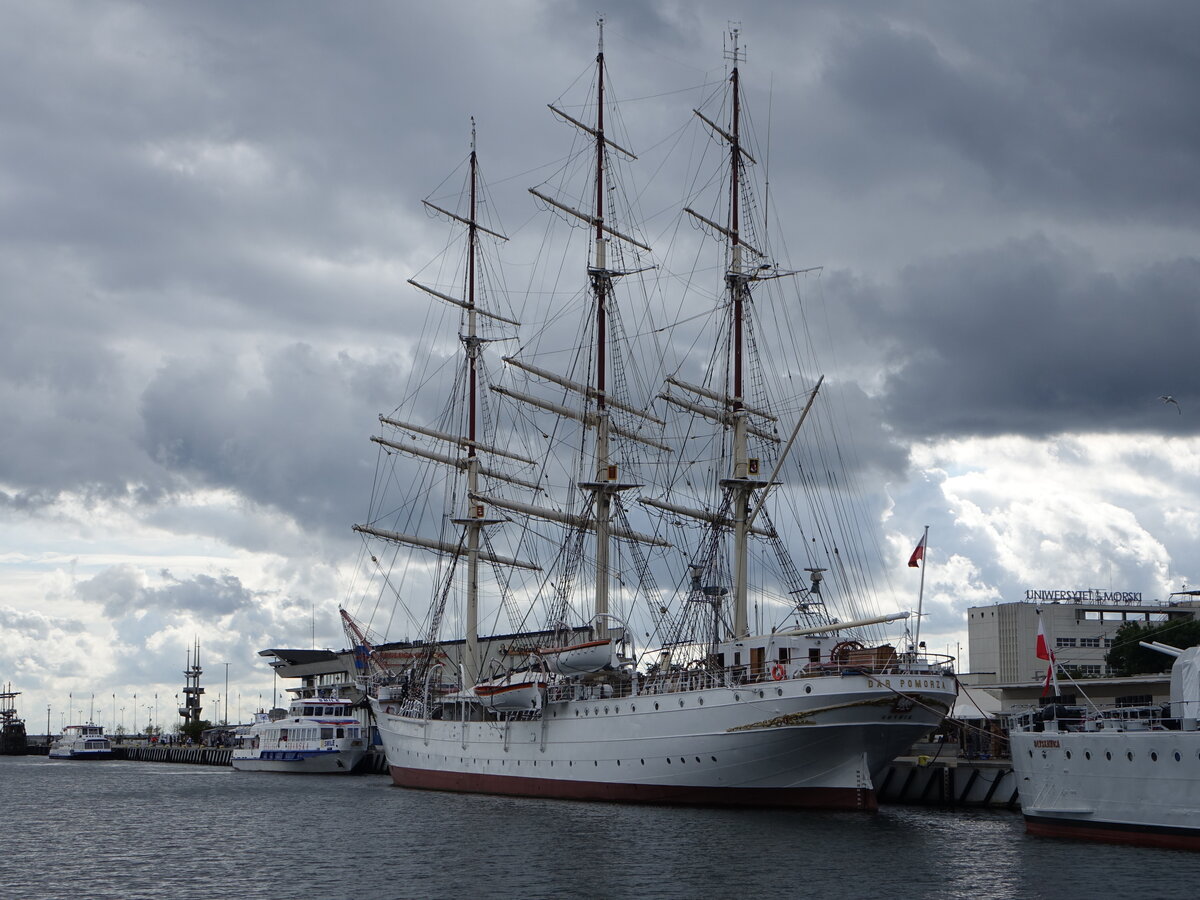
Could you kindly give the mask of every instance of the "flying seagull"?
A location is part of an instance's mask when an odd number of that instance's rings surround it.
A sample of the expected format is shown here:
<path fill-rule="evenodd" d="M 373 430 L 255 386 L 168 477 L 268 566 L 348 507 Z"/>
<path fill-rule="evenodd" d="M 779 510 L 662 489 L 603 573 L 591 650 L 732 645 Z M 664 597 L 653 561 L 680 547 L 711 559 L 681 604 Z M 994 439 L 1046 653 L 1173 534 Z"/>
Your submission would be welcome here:
<path fill-rule="evenodd" d="M 1177 400 L 1172 395 L 1162 395 L 1159 399 L 1165 404 L 1175 404 L 1178 413 L 1181 414 L 1181 408 Z"/>

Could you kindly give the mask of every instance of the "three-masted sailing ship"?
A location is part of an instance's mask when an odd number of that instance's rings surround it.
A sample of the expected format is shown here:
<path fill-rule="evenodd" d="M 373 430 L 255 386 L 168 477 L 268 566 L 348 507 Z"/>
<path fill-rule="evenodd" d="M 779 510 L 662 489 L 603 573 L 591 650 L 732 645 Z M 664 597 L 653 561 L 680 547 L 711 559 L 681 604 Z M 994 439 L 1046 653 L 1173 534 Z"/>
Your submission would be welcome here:
<path fill-rule="evenodd" d="M 725 317 L 703 384 L 695 384 L 674 371 L 652 399 L 621 396 L 639 383 L 622 351 L 631 344 L 616 297 L 619 281 L 653 269 L 648 242 L 616 215 L 614 169 L 637 158 L 606 131 L 606 76 L 602 22 L 593 97 L 578 117 L 550 105 L 586 146 L 585 179 L 583 204 L 543 187 L 529 189 L 555 221 L 585 228 L 589 237 L 580 362 L 564 374 L 528 357 L 551 354 L 539 338 L 502 358 L 509 383 L 492 382 L 487 347 L 521 335 L 516 312 L 487 305 L 481 286 L 493 273 L 482 247 L 505 238 L 484 218 L 473 128 L 464 204 L 453 210 L 426 203 L 464 236 L 461 289 L 411 282 L 458 315 L 462 350 L 451 403 L 433 422 L 381 415 L 388 436 L 376 436 L 387 466 L 422 464 L 441 475 L 384 474 L 369 522 L 356 526 L 382 595 L 394 593 L 417 626 L 412 584 L 425 580 L 431 597 L 418 639 L 369 660 L 376 682 L 371 703 L 394 783 L 408 787 L 577 799 L 869 809 L 875 806 L 872 775 L 941 722 L 957 692 L 949 660 L 862 641 L 872 626 L 908 615 L 861 615 L 838 622 L 825 606 L 822 568 L 812 559 L 806 584 L 767 511 L 784 488 L 784 463 L 821 383 L 809 381 L 785 424 L 761 394 L 765 381 L 748 373 L 755 356 L 752 291 L 758 282 L 785 277 L 747 236 L 744 170 L 755 161 L 743 143 L 738 68 L 742 55 L 734 36 L 724 124 L 696 110 L 704 128 L 723 148 L 723 212 L 685 213 L 725 249 L 718 307 Z M 509 610 L 511 629 L 481 635 L 483 608 Z M 772 578 L 755 575 L 755 545 L 779 561 Z M 401 505 L 382 497 L 389 482 L 408 488 L 415 499 Z M 673 562 L 676 587 L 660 589 L 653 574 Z M 441 488 L 449 509 L 441 514 L 426 507 Z M 709 462 L 685 461 L 689 448 L 703 444 Z M 764 610 L 783 614 L 773 627 L 761 627 Z M 422 368 L 413 379 L 427 384 L 439 374 Z M 360 647 L 366 632 L 346 616 Z M 553 474 L 568 467 L 576 474 L 565 484 Z M 694 477 L 706 468 L 715 476 L 704 486 Z M 501 422 L 500 403 L 518 410 Z M 552 334 L 568 327 L 550 314 Z M 520 425 L 534 436 L 522 444 Z"/>

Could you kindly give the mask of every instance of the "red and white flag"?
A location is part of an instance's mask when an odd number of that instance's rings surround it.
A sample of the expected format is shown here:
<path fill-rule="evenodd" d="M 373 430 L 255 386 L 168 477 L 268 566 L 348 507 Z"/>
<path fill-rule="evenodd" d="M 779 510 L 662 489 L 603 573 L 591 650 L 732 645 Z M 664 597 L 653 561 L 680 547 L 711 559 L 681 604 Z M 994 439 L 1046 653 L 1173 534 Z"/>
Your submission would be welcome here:
<path fill-rule="evenodd" d="M 926 544 L 926 540 L 927 536 L 924 535 L 912 553 L 908 562 L 908 567 L 919 567 L 918 563 L 924 559 Z"/>
<path fill-rule="evenodd" d="M 1049 661 L 1045 678 L 1042 695 L 1046 695 L 1050 692 L 1053 673 L 1056 662 L 1053 650 L 1050 649 L 1044 630 L 1043 623 L 1039 612 L 1036 646 L 1036 658 Z"/>

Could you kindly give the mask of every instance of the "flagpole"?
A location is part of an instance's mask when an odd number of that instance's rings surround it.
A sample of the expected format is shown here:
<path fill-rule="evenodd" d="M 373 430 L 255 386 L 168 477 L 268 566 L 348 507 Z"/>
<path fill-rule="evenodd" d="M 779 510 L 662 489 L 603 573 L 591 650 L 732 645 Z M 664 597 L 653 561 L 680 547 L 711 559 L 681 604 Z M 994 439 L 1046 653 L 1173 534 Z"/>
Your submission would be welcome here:
<path fill-rule="evenodd" d="M 923 591 L 925 576 L 925 570 L 928 563 L 927 548 L 927 543 L 929 527 L 930 526 L 926 525 L 921 543 L 922 551 L 920 571 L 920 579 L 917 618 L 914 641 L 918 650 L 920 646 L 919 637 L 922 617 L 923 599 Z"/>

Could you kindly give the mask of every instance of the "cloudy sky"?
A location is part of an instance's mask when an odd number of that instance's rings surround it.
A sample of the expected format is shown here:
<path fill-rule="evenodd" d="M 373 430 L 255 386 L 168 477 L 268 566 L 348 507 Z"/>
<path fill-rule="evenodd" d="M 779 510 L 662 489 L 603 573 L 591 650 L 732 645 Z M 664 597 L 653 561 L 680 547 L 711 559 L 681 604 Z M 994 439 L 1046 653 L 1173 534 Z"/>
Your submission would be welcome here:
<path fill-rule="evenodd" d="M 595 51 L 595 3 L 39 2 L 0 2 L 0 680 L 12 682 L 33 732 L 50 709 L 54 729 L 95 698 L 96 719 L 145 723 L 155 701 L 168 722 L 190 645 L 199 639 L 210 705 L 228 688 L 230 719 L 271 697 L 271 674 L 256 652 L 269 646 L 343 647 L 335 609 L 346 597 L 375 460 L 367 440 L 378 413 L 396 406 L 421 302 L 404 282 L 443 246 L 445 228 L 419 205 L 465 156 L 472 114 L 501 218 L 516 231 L 536 212 L 525 190 L 564 149 L 561 129 L 545 108 L 588 68 Z M 1200 13 L 1192 3 L 760 2 L 740 5 L 690 2 L 608 3 L 605 48 L 630 140 L 650 147 L 723 75 L 722 34 L 736 18 L 749 54 L 743 70 L 758 126 L 770 126 L 770 187 L 792 263 L 822 266 L 818 295 L 841 342 L 830 376 L 859 397 L 876 489 L 890 498 L 876 526 L 899 571 L 926 523 L 932 527 L 923 633 L 932 648 L 966 651 L 965 608 L 1020 597 L 1027 588 L 1113 588 L 1160 598 L 1200 579 L 1200 368 L 1198 119 Z"/>

